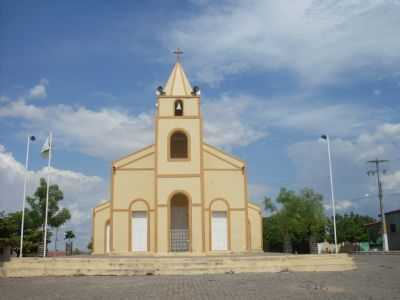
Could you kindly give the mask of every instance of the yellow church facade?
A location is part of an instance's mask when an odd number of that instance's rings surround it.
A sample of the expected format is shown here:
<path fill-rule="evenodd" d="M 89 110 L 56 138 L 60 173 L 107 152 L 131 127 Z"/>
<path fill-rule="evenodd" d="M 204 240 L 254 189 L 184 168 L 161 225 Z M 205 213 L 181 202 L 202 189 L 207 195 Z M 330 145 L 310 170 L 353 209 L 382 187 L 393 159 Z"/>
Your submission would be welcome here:
<path fill-rule="evenodd" d="M 179 61 L 175 65 L 164 87 L 158 87 L 155 120 L 155 143 L 143 149 L 114 161 L 112 167 L 110 200 L 100 204 L 93 209 L 93 254 L 125 255 L 140 254 L 161 255 L 177 252 L 189 253 L 195 255 L 219 253 L 237 253 L 262 250 L 262 217 L 260 208 L 249 201 L 246 168 L 245 162 L 208 144 L 203 141 L 203 120 L 200 108 L 200 93 L 197 87 L 192 88 Z"/>

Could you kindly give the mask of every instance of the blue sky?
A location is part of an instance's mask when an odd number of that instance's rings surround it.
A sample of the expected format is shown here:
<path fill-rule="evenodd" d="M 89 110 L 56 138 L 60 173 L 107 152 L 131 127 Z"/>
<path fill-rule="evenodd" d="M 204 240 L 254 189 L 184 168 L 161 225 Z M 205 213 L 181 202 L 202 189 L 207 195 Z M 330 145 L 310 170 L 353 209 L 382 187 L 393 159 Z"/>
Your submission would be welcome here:
<path fill-rule="evenodd" d="M 2 1 L 0 5 L 0 167 L 1 208 L 9 211 L 20 209 L 21 203 L 26 134 L 38 135 L 38 141 L 32 145 L 30 192 L 43 174 L 46 162 L 37 155 L 47 131 L 53 130 L 55 138 L 54 180 L 65 190 L 65 204 L 73 213 L 73 219 L 65 226 L 78 232 L 78 244 L 84 248 L 90 235 L 90 208 L 100 201 L 108 198 L 110 161 L 153 142 L 153 118 L 156 86 L 164 84 L 175 61 L 172 51 L 177 47 L 184 49 L 183 64 L 191 84 L 201 86 L 206 140 L 246 160 L 248 164 L 250 191 L 254 202 L 260 203 L 264 195 L 275 197 L 282 186 L 297 190 L 308 185 L 323 194 L 329 211 L 329 186 L 326 145 L 317 139 L 322 132 L 331 135 L 338 207 L 340 211 L 355 211 L 377 216 L 376 185 L 374 179 L 366 177 L 367 165 L 365 161 L 376 157 L 390 159 L 384 181 L 388 195 L 385 200 L 386 210 L 400 208 L 400 174 L 400 119 L 399 114 L 400 70 L 400 0 L 352 0 L 344 1 L 322 0 L 277 1 L 220 1 L 194 0 L 190 1 L 84 1 L 54 2 Z M 368 193 L 372 197 L 358 199 Z"/>

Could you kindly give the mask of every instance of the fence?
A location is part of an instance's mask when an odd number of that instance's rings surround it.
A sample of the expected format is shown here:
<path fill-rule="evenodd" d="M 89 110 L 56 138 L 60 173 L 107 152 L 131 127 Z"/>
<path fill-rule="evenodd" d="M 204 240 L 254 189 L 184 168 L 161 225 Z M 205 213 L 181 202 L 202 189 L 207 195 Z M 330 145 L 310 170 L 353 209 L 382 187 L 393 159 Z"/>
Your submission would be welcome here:
<path fill-rule="evenodd" d="M 190 230 L 180 229 L 174 229 L 170 230 L 170 250 L 174 252 L 180 252 L 189 251 L 190 246 L 189 231 Z"/>

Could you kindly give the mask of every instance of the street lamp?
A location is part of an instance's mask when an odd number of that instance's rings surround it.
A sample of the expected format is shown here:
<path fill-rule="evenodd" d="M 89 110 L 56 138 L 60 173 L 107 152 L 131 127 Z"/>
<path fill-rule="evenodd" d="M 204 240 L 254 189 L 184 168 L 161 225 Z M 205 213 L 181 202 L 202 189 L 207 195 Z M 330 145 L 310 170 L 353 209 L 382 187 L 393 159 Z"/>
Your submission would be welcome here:
<path fill-rule="evenodd" d="M 336 212 L 335 203 L 334 188 L 333 177 L 332 164 L 331 157 L 330 140 L 328 135 L 321 135 L 322 139 L 327 141 L 328 152 L 329 170 L 330 175 L 331 195 L 332 212 L 333 218 L 334 236 L 335 248 L 335 252 L 338 253 L 337 239 L 336 226 Z"/>
<path fill-rule="evenodd" d="M 23 192 L 22 211 L 21 229 L 20 238 L 20 250 L 19 257 L 22 257 L 23 247 L 23 243 L 24 225 L 25 209 L 26 195 L 26 191 L 28 175 L 29 171 L 28 170 L 29 152 L 30 146 L 30 142 L 32 142 L 36 140 L 35 136 L 28 136 L 27 139 L 26 161 L 25 166 L 25 172 L 24 185 Z"/>

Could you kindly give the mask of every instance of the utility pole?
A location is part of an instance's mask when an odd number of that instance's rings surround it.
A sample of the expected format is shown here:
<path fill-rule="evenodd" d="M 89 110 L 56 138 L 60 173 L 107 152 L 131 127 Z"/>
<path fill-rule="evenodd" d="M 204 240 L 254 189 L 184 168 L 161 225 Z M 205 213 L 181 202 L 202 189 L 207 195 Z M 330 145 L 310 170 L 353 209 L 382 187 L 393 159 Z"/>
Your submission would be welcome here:
<path fill-rule="evenodd" d="M 383 204 L 383 192 L 382 183 L 380 179 L 380 164 L 383 163 L 388 162 L 388 160 L 379 160 L 377 157 L 375 160 L 371 160 L 367 162 L 370 163 L 375 164 L 375 171 L 369 171 L 367 172 L 368 176 L 372 176 L 376 174 L 377 175 L 378 191 L 379 200 L 381 217 L 382 228 L 383 248 L 384 251 L 389 251 L 389 249 L 387 231 L 385 216 Z M 383 170 L 383 175 L 386 171 L 387 170 Z"/>

